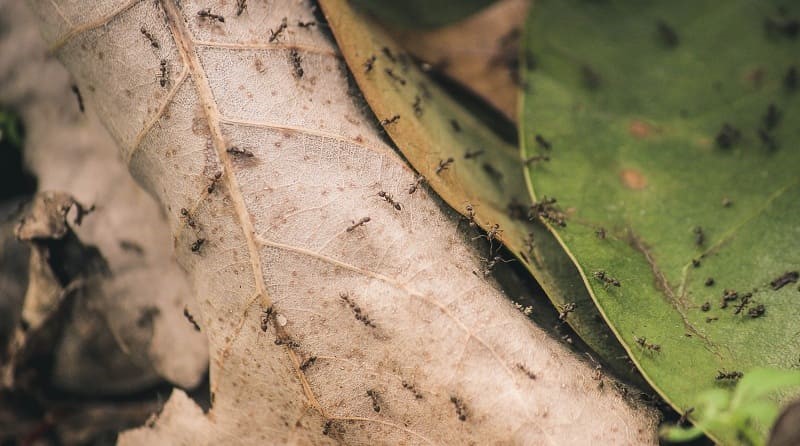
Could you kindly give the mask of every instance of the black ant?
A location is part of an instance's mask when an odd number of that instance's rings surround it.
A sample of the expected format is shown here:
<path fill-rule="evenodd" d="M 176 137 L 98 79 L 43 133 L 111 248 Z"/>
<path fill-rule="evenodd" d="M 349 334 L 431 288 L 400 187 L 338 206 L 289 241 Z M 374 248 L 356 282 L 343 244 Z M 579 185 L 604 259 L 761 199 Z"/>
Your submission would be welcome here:
<path fill-rule="evenodd" d="M 270 306 L 263 310 L 260 317 L 260 327 L 262 332 L 266 332 L 268 328 L 269 322 L 274 312 L 274 308 L 270 304 Z"/>
<path fill-rule="evenodd" d="M 727 380 L 737 380 L 743 377 L 743 373 L 739 371 L 734 371 L 728 372 L 723 370 L 719 370 L 717 375 L 715 379 L 718 381 Z"/>
<path fill-rule="evenodd" d="M 477 150 L 465 152 L 464 159 L 474 159 L 481 155 L 485 152 L 483 149 L 477 149 Z"/>
<path fill-rule="evenodd" d="M 226 151 L 226 152 L 236 156 L 240 156 L 247 157 L 249 158 L 254 156 L 254 154 L 250 151 L 246 149 L 239 148 L 238 146 L 230 146 Z"/>
<path fill-rule="evenodd" d="M 603 240 L 606 238 L 607 234 L 605 228 L 601 227 L 595 230 L 595 235 L 596 235 L 598 239 Z"/>
<path fill-rule="evenodd" d="M 451 396 L 450 400 L 455 407 L 458 418 L 461 421 L 466 421 L 467 417 L 467 410 L 466 406 L 461 399 L 455 396 Z"/>
<path fill-rule="evenodd" d="M 246 8 L 247 6 L 246 1 L 248 0 L 237 0 L 236 4 L 237 8 L 236 12 L 236 16 L 240 16 Z"/>
<path fill-rule="evenodd" d="M 665 46 L 669 48 L 673 48 L 677 46 L 679 42 L 679 38 L 676 32 L 673 28 L 663 21 L 659 20 L 657 23 L 657 32 L 659 39 Z"/>
<path fill-rule="evenodd" d="M 419 187 L 426 181 L 426 178 L 422 175 L 417 175 L 415 179 L 414 183 L 411 184 L 408 190 L 409 195 L 410 194 L 414 194 Z"/>
<path fill-rule="evenodd" d="M 544 149 L 548 151 L 552 149 L 552 144 L 541 135 L 540 134 L 536 134 L 535 136 L 535 140 L 538 145 Z"/>
<path fill-rule="evenodd" d="M 703 229 L 698 226 L 693 229 L 693 233 L 695 234 L 695 245 L 699 247 L 703 245 L 705 241 L 705 235 Z"/>
<path fill-rule="evenodd" d="M 445 160 L 440 160 L 435 172 L 436 175 L 440 175 L 442 171 L 443 171 L 449 168 L 449 167 L 454 161 L 455 160 L 451 157 L 450 157 Z"/>
<path fill-rule="evenodd" d="M 201 18 L 215 20 L 224 23 L 225 21 L 224 17 L 220 15 L 212 13 L 210 8 L 206 8 L 197 12 L 197 16 Z"/>
<path fill-rule="evenodd" d="M 160 72 L 158 78 L 159 78 L 160 86 L 165 88 L 168 82 L 168 73 L 167 60 L 163 58 L 160 62 Z"/>
<path fill-rule="evenodd" d="M 149 32 L 148 32 L 146 28 L 142 26 L 140 29 L 141 34 L 145 36 L 146 38 L 150 43 L 152 47 L 157 49 L 161 46 L 159 44 L 153 35 Z"/>
<path fill-rule="evenodd" d="M 752 293 L 746 293 L 741 296 L 741 300 L 740 301 L 735 307 L 734 315 L 738 315 L 739 314 L 749 305 L 751 297 L 752 297 Z"/>
<path fill-rule="evenodd" d="M 774 104 L 770 104 L 767 109 L 766 113 L 762 118 L 765 130 L 769 131 L 775 128 L 780 121 L 782 115 L 779 109 Z"/>
<path fill-rule="evenodd" d="M 788 271 L 770 282 L 770 285 L 773 290 L 778 290 L 789 284 L 797 282 L 800 278 L 800 271 Z"/>
<path fill-rule="evenodd" d="M 748 311 L 748 315 L 752 318 L 757 318 L 763 316 L 765 313 L 765 308 L 764 304 L 759 304 L 754 307 L 749 309 Z"/>
<path fill-rule="evenodd" d="M 400 118 L 400 115 L 395 115 L 390 118 L 383 119 L 380 123 L 383 126 L 385 126 L 396 123 Z"/>
<path fill-rule="evenodd" d="M 452 129 L 456 132 L 461 132 L 461 127 L 457 120 L 453 119 L 451 119 L 450 122 Z"/>
<path fill-rule="evenodd" d="M 298 21 L 297 24 L 297 26 L 302 28 L 309 29 L 312 27 L 316 26 L 318 24 L 314 21 L 310 21 L 306 22 Z"/>
<path fill-rule="evenodd" d="M 215 174 L 207 188 L 207 192 L 210 194 L 214 192 L 215 189 L 217 184 L 220 181 L 222 174 L 221 170 L 215 173 Z"/>
<path fill-rule="evenodd" d="M 659 344 L 651 343 L 647 342 L 646 338 L 642 337 L 634 336 L 635 342 L 642 348 L 652 352 L 661 352 L 661 347 Z"/>
<path fill-rule="evenodd" d="M 206 241 L 207 240 L 203 238 L 199 238 L 194 242 L 192 243 L 190 248 L 192 252 L 199 253 L 199 252 Z"/>
<path fill-rule="evenodd" d="M 363 65 L 364 67 L 364 73 L 369 73 L 373 68 L 375 62 L 377 58 L 374 54 L 367 59 Z"/>
<path fill-rule="evenodd" d="M 473 240 L 480 238 L 486 238 L 490 245 L 494 239 L 500 241 L 500 233 L 504 232 L 500 228 L 499 224 L 494 224 L 486 234 L 487 235 L 479 235 L 473 238 Z"/>
<path fill-rule="evenodd" d="M 516 261 L 513 259 L 503 259 L 500 255 L 496 255 L 489 259 L 485 258 L 481 258 L 481 260 L 484 264 L 483 275 L 484 277 L 488 277 L 496 266 L 500 263 L 510 263 Z"/>
<path fill-rule="evenodd" d="M 715 140 L 717 144 L 720 148 L 727 149 L 731 147 L 739 141 L 741 134 L 739 130 L 727 123 L 724 123 L 722 127 L 716 136 Z"/>
<path fill-rule="evenodd" d="M 190 213 L 190 211 L 185 208 L 181 208 L 180 212 L 181 214 L 185 219 L 188 226 L 194 229 L 197 225 L 196 221 Z"/>
<path fill-rule="evenodd" d="M 595 90 L 599 88 L 601 84 L 601 76 L 588 65 L 583 65 L 580 70 L 583 83 L 584 87 L 590 90 Z"/>
<path fill-rule="evenodd" d="M 384 47 L 383 46 L 382 51 L 387 58 L 393 63 L 396 63 L 397 60 L 396 59 L 391 51 L 388 47 Z"/>
<path fill-rule="evenodd" d="M 739 298 L 739 294 L 735 290 L 729 289 L 725 289 L 722 296 L 720 308 L 724 309 L 727 308 L 729 302 L 737 300 Z"/>
<path fill-rule="evenodd" d="M 301 363 L 300 368 L 301 371 L 305 371 L 305 370 L 316 362 L 317 358 L 316 356 L 311 356 L 305 360 Z"/>
<path fill-rule="evenodd" d="M 562 323 L 566 322 L 567 318 L 569 314 L 575 311 L 576 307 L 576 303 L 572 302 L 562 305 L 558 305 L 559 314 L 558 318 Z"/>
<path fill-rule="evenodd" d="M 296 78 L 302 78 L 304 74 L 304 71 L 302 67 L 301 61 L 302 61 L 301 57 L 299 53 L 295 48 L 290 51 L 290 57 L 294 70 L 294 74 Z"/>
<path fill-rule="evenodd" d="M 389 68 L 385 68 L 385 73 L 393 80 L 399 83 L 404 86 L 405 84 L 406 86 L 406 80 L 399 76 L 395 74 L 393 70 Z"/>
<path fill-rule="evenodd" d="M 565 216 L 562 212 L 558 211 L 554 205 L 558 201 L 554 198 L 543 197 L 542 201 L 534 203 L 530 206 L 529 217 L 532 220 L 536 218 L 549 221 L 551 223 L 562 227 L 566 226 Z"/>
<path fill-rule="evenodd" d="M 359 220 L 359 221 L 355 222 L 350 226 L 346 229 L 346 232 L 351 232 L 357 228 L 362 226 L 366 224 L 367 222 L 371 221 L 371 217 L 364 217 Z"/>
<path fill-rule="evenodd" d="M 387 192 L 383 191 L 379 191 L 378 196 L 382 198 L 394 207 L 394 208 L 399 211 L 403 209 L 400 203 L 394 201 L 391 195 Z"/>
<path fill-rule="evenodd" d="M 417 95 L 416 94 L 414 102 L 412 105 L 412 107 L 414 111 L 415 116 L 419 117 L 423 115 L 422 101 L 421 96 Z"/>
<path fill-rule="evenodd" d="M 469 227 L 474 229 L 478 227 L 478 225 L 475 219 L 475 214 L 473 206 L 471 204 L 467 204 L 465 208 L 466 210 L 467 215 L 464 217 L 468 220 L 469 226 Z"/>
<path fill-rule="evenodd" d="M 270 36 L 268 41 L 271 43 L 275 41 L 283 32 L 287 27 L 287 19 L 285 16 L 284 19 L 283 17 L 279 26 L 276 30 L 272 30 L 272 29 L 269 30 Z"/>
<path fill-rule="evenodd" d="M 184 307 L 183 314 L 186 319 L 191 323 L 196 331 L 201 331 L 200 327 L 194 318 L 189 312 L 187 307 Z"/>
<path fill-rule="evenodd" d="M 371 390 L 367 390 L 366 394 L 370 397 L 372 401 L 373 409 L 376 412 L 380 412 L 381 409 L 379 404 L 380 400 L 379 396 L 377 391 L 370 389 Z"/>
<path fill-rule="evenodd" d="M 534 155 L 529 157 L 522 161 L 527 166 L 544 161 L 545 162 L 550 161 L 550 157 L 547 155 L 542 154 L 538 155 Z"/>
<path fill-rule="evenodd" d="M 606 286 L 611 285 L 617 287 L 621 287 L 620 281 L 616 279 L 608 276 L 606 272 L 602 270 L 597 271 L 593 272 L 593 276 L 597 279 L 603 282 Z"/>

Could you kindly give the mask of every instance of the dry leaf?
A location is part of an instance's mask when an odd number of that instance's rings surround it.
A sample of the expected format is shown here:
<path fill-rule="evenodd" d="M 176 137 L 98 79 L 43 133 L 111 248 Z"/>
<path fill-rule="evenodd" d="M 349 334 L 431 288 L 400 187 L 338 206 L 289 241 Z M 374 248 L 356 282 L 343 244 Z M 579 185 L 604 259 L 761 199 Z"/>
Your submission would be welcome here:
<path fill-rule="evenodd" d="M 130 177 L 115 151 L 113 141 L 95 119 L 90 107 L 82 114 L 68 74 L 57 60 L 47 55 L 46 47 L 34 24 L 35 17 L 22 2 L 3 2 L 0 6 L 0 15 L 4 20 L 4 32 L 0 37 L 0 101 L 18 112 L 26 126 L 25 161 L 38 178 L 40 190 L 57 190 L 66 192 L 87 206 L 94 205 L 96 210 L 84 219 L 80 226 L 72 225 L 80 244 L 94 246 L 107 264 L 110 274 L 82 284 L 75 306 L 55 349 L 55 364 L 52 382 L 57 388 L 83 394 L 115 394 L 139 391 L 164 378 L 186 388 L 194 388 L 203 378 L 208 365 L 206 337 L 195 330 L 182 314 L 192 292 L 184 273 L 174 260 L 166 223 L 159 207 Z M 47 263 L 40 259 L 29 264 L 32 284 L 47 282 Z M 29 301 L 46 300 L 47 287 L 31 286 L 27 294 L 41 297 Z M 53 293 L 62 293 L 62 284 L 51 283 Z M 62 218 L 60 229 L 67 230 Z"/>
<path fill-rule="evenodd" d="M 190 274 L 202 313 L 197 319 L 210 339 L 212 410 L 205 415 L 178 391 L 156 421 L 121 436 L 120 444 L 319 443 L 388 444 L 407 443 L 634 444 L 655 443 L 653 412 L 627 404 L 615 392 L 598 390 L 590 367 L 533 325 L 478 273 L 482 266 L 451 213 L 423 190 L 407 195 L 415 176 L 384 139 L 349 80 L 341 58 L 309 4 L 294 1 L 252 2 L 237 16 L 237 4 L 181 1 L 110 3 L 80 2 L 68 6 L 32 0 L 53 50 L 70 69 L 116 139 L 134 177 L 159 200 L 170 221 L 178 259 Z"/>

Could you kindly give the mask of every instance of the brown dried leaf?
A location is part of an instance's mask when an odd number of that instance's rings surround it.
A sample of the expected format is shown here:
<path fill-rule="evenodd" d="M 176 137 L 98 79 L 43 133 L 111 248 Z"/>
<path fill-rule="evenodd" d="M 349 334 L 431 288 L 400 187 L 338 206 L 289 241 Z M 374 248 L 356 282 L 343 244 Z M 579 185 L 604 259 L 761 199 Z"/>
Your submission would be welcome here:
<path fill-rule="evenodd" d="M 342 59 L 320 24 L 300 26 L 317 20 L 309 4 L 291 1 L 249 2 L 240 16 L 234 3 L 180 1 L 108 3 L 81 2 L 56 10 L 50 1 L 32 1 L 54 50 L 69 68 L 119 144 L 135 178 L 158 199 L 170 221 L 179 262 L 189 271 L 202 312 L 195 316 L 210 338 L 212 409 L 205 415 L 180 392 L 175 393 L 157 421 L 120 436 L 121 444 L 266 442 L 316 444 L 338 441 L 357 444 L 438 443 L 655 443 L 653 412 L 624 402 L 615 392 L 598 390 L 590 367 L 529 322 L 479 273 L 482 265 L 452 216 L 426 190 L 406 194 L 415 175 L 385 141 L 360 97 L 352 91 Z M 347 231 L 365 216 L 371 221 Z M 140 30 L 144 27 L 159 48 Z"/>

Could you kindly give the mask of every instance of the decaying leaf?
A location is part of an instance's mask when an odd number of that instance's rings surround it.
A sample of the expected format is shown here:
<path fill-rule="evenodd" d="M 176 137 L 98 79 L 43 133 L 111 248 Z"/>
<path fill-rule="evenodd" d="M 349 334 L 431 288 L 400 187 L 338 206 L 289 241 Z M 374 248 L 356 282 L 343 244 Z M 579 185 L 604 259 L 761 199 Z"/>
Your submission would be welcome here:
<path fill-rule="evenodd" d="M 62 190 L 87 207 L 94 206 L 95 211 L 83 219 L 80 226 L 74 224 L 72 214 L 65 225 L 64 220 L 52 222 L 65 232 L 70 225 L 81 245 L 91 245 L 106 262 L 108 273 L 83 282 L 75 297 L 59 340 L 48 348 L 55 351 L 52 384 L 57 388 L 80 394 L 115 394 L 140 391 L 163 378 L 189 389 L 202 380 L 207 366 L 207 348 L 203 334 L 196 331 L 182 314 L 192 292 L 184 273 L 173 259 L 166 223 L 155 201 L 136 185 L 113 150 L 114 143 L 97 121 L 90 106 L 82 100 L 85 92 L 74 85 L 61 64 L 48 55 L 31 13 L 22 2 L 3 2 L 0 8 L 4 29 L 0 39 L 0 102 L 19 112 L 26 126 L 25 162 L 37 176 L 41 190 Z M 31 263 L 31 294 L 47 294 L 47 282 L 55 287 L 52 291 L 58 294 L 63 285 L 47 281 L 46 271 L 49 266 L 41 259 Z M 60 268 L 70 268 L 76 265 L 56 265 Z"/>
<path fill-rule="evenodd" d="M 581 443 L 638 444 L 655 442 L 653 412 L 597 389 L 591 368 L 533 325 L 476 271 L 482 266 L 456 219 L 423 189 L 408 197 L 414 174 L 386 142 L 347 77 L 346 65 L 322 27 L 309 4 L 291 1 L 249 2 L 240 15 L 230 3 L 144 0 L 127 3 L 83 2 L 57 8 L 50 1 L 32 1 L 53 50 L 68 67 L 116 140 L 133 175 L 160 202 L 171 225 L 177 259 L 189 272 L 201 311 L 195 317 L 210 339 L 212 409 L 206 415 L 177 391 L 157 421 L 120 436 L 121 444 L 164 443 L 382 443 Z"/>
<path fill-rule="evenodd" d="M 521 32 L 530 2 L 529 0 L 502 0 L 461 21 L 444 27 L 431 30 L 392 28 L 389 32 L 399 44 L 416 57 L 425 62 L 427 68 L 441 72 L 469 88 L 504 114 L 508 119 L 517 120 L 517 99 L 522 84 L 519 72 L 519 56 Z"/>

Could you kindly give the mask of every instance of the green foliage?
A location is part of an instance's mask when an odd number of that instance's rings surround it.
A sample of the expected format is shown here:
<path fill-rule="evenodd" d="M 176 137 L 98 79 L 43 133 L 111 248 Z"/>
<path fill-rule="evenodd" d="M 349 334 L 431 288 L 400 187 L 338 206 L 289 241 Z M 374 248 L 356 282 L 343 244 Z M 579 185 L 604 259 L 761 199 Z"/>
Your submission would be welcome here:
<path fill-rule="evenodd" d="M 661 433 L 663 439 L 673 442 L 683 442 L 690 441 L 702 435 L 703 431 L 719 431 L 723 430 L 736 433 L 736 437 L 749 444 L 759 446 L 765 443 L 763 436 L 754 426 L 768 427 L 772 425 L 777 417 L 779 408 L 774 399 L 766 399 L 769 395 L 778 391 L 800 387 L 800 371 L 790 371 L 770 369 L 756 369 L 747 373 L 733 390 L 720 388 L 707 390 L 698 396 L 695 410 L 691 413 L 696 414 L 694 426 L 686 428 L 675 425 L 664 427 Z"/>
<path fill-rule="evenodd" d="M 719 371 L 741 371 L 763 366 L 789 369 L 800 355 L 800 344 L 795 342 L 800 314 L 798 284 L 772 285 L 782 277 L 792 279 L 800 264 L 800 178 L 796 169 L 800 164 L 800 92 L 788 73 L 798 65 L 797 41 L 763 24 L 776 18 L 779 2 L 732 1 L 660 2 L 619 1 L 601 2 L 540 0 L 533 5 L 524 40 L 526 94 L 522 98 L 521 132 L 523 157 L 547 154 L 551 161 L 530 166 L 526 171 L 534 199 L 558 197 L 549 214 L 563 213 L 567 225 L 563 227 L 547 218 L 557 238 L 574 259 L 598 308 L 650 383 L 677 410 L 693 405 L 696 394 L 733 381 L 715 378 Z M 715 425 L 705 425 L 706 432 L 721 444 L 736 444 L 736 435 Z M 785 17 L 798 17 L 798 4 L 784 10 Z M 548 140 L 550 151 L 539 141 Z"/>
<path fill-rule="evenodd" d="M 460 20 L 490 5 L 495 0 L 461 0 L 457 1 L 435 0 L 406 0 L 402 1 L 390 0 L 353 0 L 354 3 L 379 18 L 391 24 L 407 28 L 436 28 Z"/>

